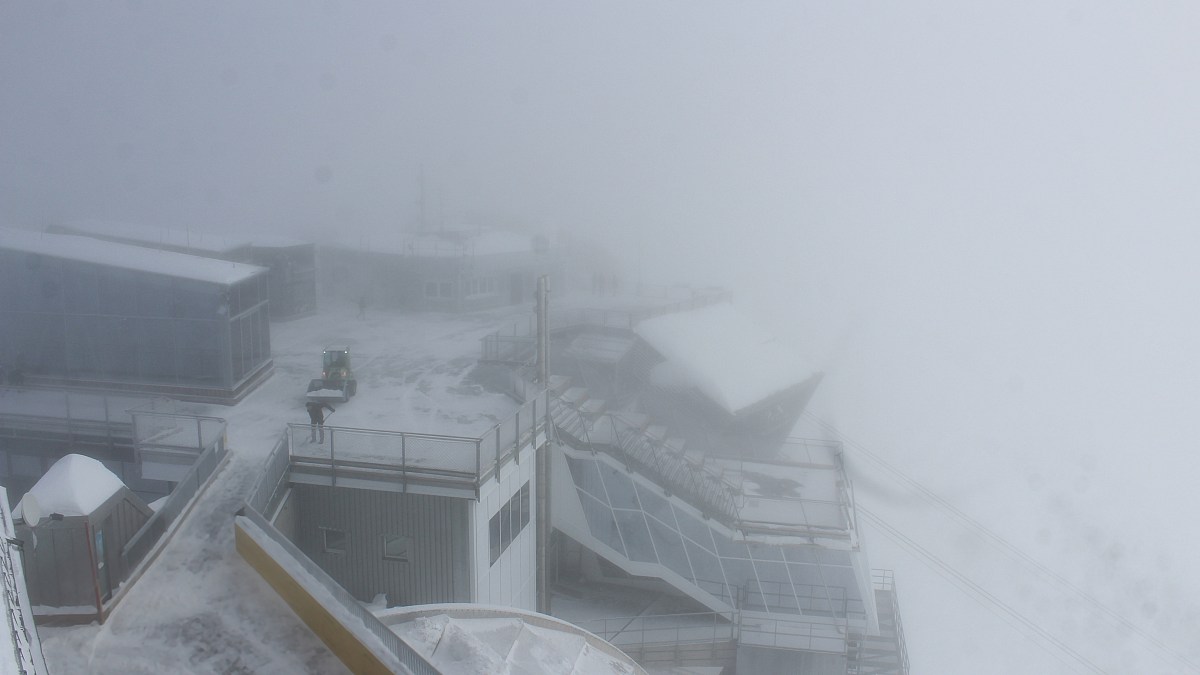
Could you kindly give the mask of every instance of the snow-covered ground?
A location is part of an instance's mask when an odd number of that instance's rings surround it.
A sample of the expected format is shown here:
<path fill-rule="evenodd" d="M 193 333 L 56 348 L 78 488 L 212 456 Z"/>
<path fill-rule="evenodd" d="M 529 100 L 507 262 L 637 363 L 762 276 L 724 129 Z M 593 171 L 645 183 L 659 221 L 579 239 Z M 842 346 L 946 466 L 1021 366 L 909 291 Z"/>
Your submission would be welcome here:
<path fill-rule="evenodd" d="M 462 315 L 399 313 L 371 310 L 365 320 L 354 319 L 356 308 L 336 307 L 304 319 L 271 325 L 275 374 L 236 407 L 203 406 L 203 412 L 228 419 L 229 458 L 155 562 L 137 582 L 104 625 L 40 629 L 49 666 L 55 673 L 344 673 L 344 668 L 257 574 L 234 551 L 232 521 L 265 458 L 288 422 L 307 422 L 304 404 L 307 381 L 319 373 L 321 349 L 331 343 L 349 344 L 359 382 L 357 395 L 329 418 L 328 424 L 460 435 L 480 434 L 517 406 L 505 396 L 486 392 L 468 376 L 479 354 L 479 339 L 525 307 Z"/>

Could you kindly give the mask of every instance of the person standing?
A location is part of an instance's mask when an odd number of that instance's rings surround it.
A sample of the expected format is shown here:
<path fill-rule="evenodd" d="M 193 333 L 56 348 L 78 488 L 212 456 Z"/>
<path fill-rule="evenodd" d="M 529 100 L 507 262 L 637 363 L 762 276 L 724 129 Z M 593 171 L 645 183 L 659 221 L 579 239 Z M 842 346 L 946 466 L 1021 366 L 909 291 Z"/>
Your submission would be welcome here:
<path fill-rule="evenodd" d="M 320 438 L 319 443 L 324 443 L 324 424 L 325 418 L 324 411 L 327 409 L 332 413 L 337 411 L 327 403 L 320 401 L 311 400 L 306 403 L 306 407 L 310 420 L 310 442 L 314 443 L 318 442 L 318 431 Z"/>

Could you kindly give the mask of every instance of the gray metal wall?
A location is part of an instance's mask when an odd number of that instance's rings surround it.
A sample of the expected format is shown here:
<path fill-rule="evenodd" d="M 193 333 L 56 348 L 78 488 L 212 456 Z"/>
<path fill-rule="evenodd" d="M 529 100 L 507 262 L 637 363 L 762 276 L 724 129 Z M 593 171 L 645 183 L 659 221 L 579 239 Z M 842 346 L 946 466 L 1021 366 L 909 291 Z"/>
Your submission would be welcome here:
<path fill-rule="evenodd" d="M 295 544 L 358 600 L 371 601 L 377 593 L 386 593 L 389 606 L 470 601 L 470 532 L 467 502 L 454 498 L 306 485 L 295 485 L 292 494 L 295 523 Z M 383 538 L 385 534 L 412 537 L 408 563 L 383 559 Z M 323 527 L 346 532 L 346 552 L 326 552 Z"/>
<path fill-rule="evenodd" d="M 17 537 L 23 541 L 22 558 L 31 604 L 55 607 L 86 606 L 95 607 L 96 595 L 85 516 L 58 521 L 49 521 L 37 528 L 35 545 L 29 529 L 21 526 L 16 527 Z"/>

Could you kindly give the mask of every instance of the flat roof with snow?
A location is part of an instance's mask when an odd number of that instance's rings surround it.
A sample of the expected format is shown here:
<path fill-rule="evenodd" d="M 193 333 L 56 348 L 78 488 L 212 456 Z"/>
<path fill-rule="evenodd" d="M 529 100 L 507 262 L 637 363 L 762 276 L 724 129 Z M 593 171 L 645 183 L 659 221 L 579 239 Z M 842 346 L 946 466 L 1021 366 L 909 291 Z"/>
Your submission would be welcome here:
<path fill-rule="evenodd" d="M 84 236 L 55 234 L 15 229 L 0 228 L 0 248 L 56 258 L 86 262 L 103 266 L 132 270 L 223 285 L 231 285 L 265 272 L 266 268 L 193 255 L 101 240 Z"/>
<path fill-rule="evenodd" d="M 642 321 L 633 328 L 635 332 L 670 363 L 676 380 L 693 387 L 732 414 L 801 383 L 815 375 L 815 371 L 778 339 L 759 328 L 728 304 L 718 304 L 695 310 L 660 316 Z"/>

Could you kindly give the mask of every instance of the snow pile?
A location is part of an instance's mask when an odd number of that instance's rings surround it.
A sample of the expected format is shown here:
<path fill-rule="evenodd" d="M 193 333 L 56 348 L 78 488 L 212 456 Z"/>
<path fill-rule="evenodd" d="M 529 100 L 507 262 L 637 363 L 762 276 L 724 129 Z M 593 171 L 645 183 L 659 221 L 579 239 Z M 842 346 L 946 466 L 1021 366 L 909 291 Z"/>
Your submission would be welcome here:
<path fill-rule="evenodd" d="M 693 387 L 732 414 L 813 377 L 815 371 L 772 336 L 757 327 L 726 303 L 692 311 L 666 315 L 642 321 L 634 328 L 635 332 L 666 359 L 668 365 L 658 368 L 653 375 L 656 382 L 676 388 Z"/>
<path fill-rule="evenodd" d="M 82 455 L 70 454 L 57 461 L 50 469 L 30 490 L 26 496 L 33 495 L 44 514 L 58 513 L 67 516 L 78 516 L 90 514 L 108 499 L 125 487 L 122 481 L 99 461 Z M 13 512 L 16 517 L 20 517 L 24 497 Z"/>
<path fill-rule="evenodd" d="M 513 616 L 490 618 L 472 618 L 452 617 L 445 614 L 418 617 L 413 620 L 391 626 L 392 630 L 424 655 L 444 675 L 465 675 L 484 672 L 502 674 L 545 674 L 574 673 L 580 675 L 617 675 L 643 672 L 631 660 L 621 659 L 589 644 L 588 635 L 564 623 L 544 616 L 542 620 L 563 623 L 563 630 L 529 624 L 514 609 Z"/>

